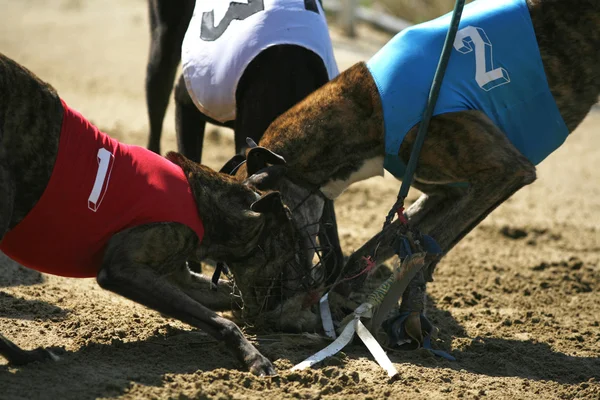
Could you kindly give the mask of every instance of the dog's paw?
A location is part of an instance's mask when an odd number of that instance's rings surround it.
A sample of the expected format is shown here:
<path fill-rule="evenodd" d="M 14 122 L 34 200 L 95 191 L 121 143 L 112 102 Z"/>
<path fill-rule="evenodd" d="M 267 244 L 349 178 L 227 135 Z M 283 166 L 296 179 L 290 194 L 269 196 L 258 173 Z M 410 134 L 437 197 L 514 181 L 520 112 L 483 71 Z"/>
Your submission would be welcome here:
<path fill-rule="evenodd" d="M 12 357 L 11 358 L 9 364 L 15 366 L 22 366 L 37 361 L 41 362 L 52 361 L 58 361 L 59 357 L 56 352 L 48 349 L 39 347 L 33 350 L 28 351 L 24 351 L 24 352 Z"/>
<path fill-rule="evenodd" d="M 426 336 L 433 336 L 437 335 L 437 329 L 424 315 L 417 312 L 405 312 L 391 318 L 384 323 L 384 327 L 387 332 L 390 346 L 411 349 L 421 347 Z"/>
<path fill-rule="evenodd" d="M 275 369 L 270 361 L 260 353 L 257 353 L 251 358 L 247 364 L 250 372 L 255 375 L 260 376 L 272 376 L 277 374 Z"/>
<path fill-rule="evenodd" d="M 51 350 L 47 348 L 43 348 L 39 347 L 31 351 L 30 356 L 32 361 L 58 361 L 60 358 L 57 351 L 53 349 Z"/>

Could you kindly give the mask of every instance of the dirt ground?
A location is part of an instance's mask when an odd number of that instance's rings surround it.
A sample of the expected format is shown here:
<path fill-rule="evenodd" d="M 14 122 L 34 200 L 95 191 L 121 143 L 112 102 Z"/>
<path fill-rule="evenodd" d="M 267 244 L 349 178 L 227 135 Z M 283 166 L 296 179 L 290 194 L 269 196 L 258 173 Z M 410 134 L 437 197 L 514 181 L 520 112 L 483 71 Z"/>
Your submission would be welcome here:
<path fill-rule="evenodd" d="M 539 167 L 538 181 L 513 196 L 460 243 L 440 264 L 433 283 L 429 285 L 429 315 L 442 331 L 436 346 L 452 353 L 458 360 L 452 363 L 419 351 L 389 353 L 402 376 L 396 382 L 388 382 L 386 376 L 359 343 L 345 349 L 341 355 L 312 370 L 291 374 L 288 368 L 326 345 L 303 337 L 269 335 L 258 336 L 259 349 L 273 361 L 281 374 L 274 378 L 256 378 L 243 371 L 227 350 L 202 332 L 100 289 L 93 279 L 65 279 L 31 272 L 2 257 L 0 272 L 0 332 L 26 348 L 41 346 L 63 346 L 66 351 L 60 361 L 12 368 L 0 359 L 0 399 L 12 399 L 281 398 L 388 398 L 435 399 L 439 398 L 544 399 L 600 398 L 600 134 L 600 114 L 594 111 L 561 149 Z M 145 0 L 0 0 L 0 51 L 23 64 L 56 87 L 63 98 L 107 132 L 128 143 L 146 145 L 147 123 L 144 95 L 144 79 L 149 37 Z M 388 175 L 354 185 L 337 200 L 340 233 L 347 255 L 380 228 L 388 207 L 393 203 L 399 183 Z M 332 32 L 341 69 L 368 58 L 386 41 L 386 36 L 362 28 L 360 40 L 350 41 Z M 233 154 L 232 132 L 212 130 L 208 137 L 203 160 L 212 167 L 218 167 Z M 175 149 L 173 111 L 171 107 L 165 122 L 163 151 Z"/>

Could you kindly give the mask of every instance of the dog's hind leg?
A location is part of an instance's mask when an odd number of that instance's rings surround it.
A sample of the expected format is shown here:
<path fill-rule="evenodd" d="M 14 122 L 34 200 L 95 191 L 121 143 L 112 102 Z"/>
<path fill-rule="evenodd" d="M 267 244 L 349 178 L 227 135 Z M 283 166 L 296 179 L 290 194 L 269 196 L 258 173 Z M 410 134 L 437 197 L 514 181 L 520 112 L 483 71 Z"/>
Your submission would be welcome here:
<path fill-rule="evenodd" d="M 234 121 L 227 121 L 222 123 L 211 118 L 201 112 L 196 106 L 191 98 L 186 86 L 185 79 L 181 75 L 175 88 L 175 108 L 176 118 L 175 123 L 178 147 L 178 151 L 194 162 L 201 163 L 203 146 L 203 142 L 205 134 L 205 127 L 207 122 L 219 126 L 224 126 L 230 128 L 234 127 Z"/>
<path fill-rule="evenodd" d="M 0 161 L 0 186 L 1 190 L 0 195 L 0 242 L 7 231 L 9 230 L 13 213 L 15 197 L 15 183 L 6 167 L 2 165 L 1 160 Z"/>
<path fill-rule="evenodd" d="M 52 361 L 58 360 L 58 357 L 50 351 L 43 348 L 37 348 L 33 350 L 26 350 L 22 349 L 1 334 L 0 335 L 0 354 L 6 358 L 10 365 L 18 366 L 37 361 L 54 360 Z"/>
<path fill-rule="evenodd" d="M 207 118 L 201 113 L 193 102 L 186 87 L 184 78 L 181 75 L 175 89 L 175 94 L 176 130 L 178 150 L 181 153 L 187 158 L 195 162 L 200 163 L 202 157 L 203 143 Z"/>
<path fill-rule="evenodd" d="M 193 102 L 187 90 L 183 76 L 180 77 L 175 89 L 174 97 L 175 101 L 175 118 L 176 132 L 178 151 L 193 162 L 201 163 L 203 147 L 203 143 L 207 118 L 201 113 Z M 193 260 L 188 260 L 188 266 L 193 272 L 202 273 L 202 269 L 201 264 Z"/>
<path fill-rule="evenodd" d="M 186 30 L 193 13 L 194 1 L 188 0 L 173 2 L 166 0 L 148 0 L 151 41 L 146 73 L 146 98 L 150 127 L 150 132 L 148 144 L 148 149 L 160 154 L 160 141 L 163 122 L 181 55 L 181 47 Z"/>
<path fill-rule="evenodd" d="M 236 324 L 220 316 L 189 295 L 185 285 L 174 283 L 173 274 L 184 266 L 185 261 L 196 248 L 198 239 L 194 232 L 184 225 L 173 223 L 155 223 L 132 228 L 119 233 L 110 240 L 101 269 L 96 279 L 100 286 L 164 314 L 182 321 L 205 331 L 220 341 L 224 341 L 229 349 L 256 375 L 271 375 L 275 373 L 273 366 L 244 336 Z"/>
<path fill-rule="evenodd" d="M 22 349 L 1 334 L 0 335 L 0 354 L 6 358 L 11 365 L 23 365 L 35 361 L 41 361 L 49 359 L 56 360 L 57 358 L 53 353 L 46 349 L 40 348 L 32 350 L 26 350 Z M 15 194 L 15 183 L 11 178 L 7 168 L 0 164 L 0 243 L 5 233 L 9 230 L 13 209 Z"/>

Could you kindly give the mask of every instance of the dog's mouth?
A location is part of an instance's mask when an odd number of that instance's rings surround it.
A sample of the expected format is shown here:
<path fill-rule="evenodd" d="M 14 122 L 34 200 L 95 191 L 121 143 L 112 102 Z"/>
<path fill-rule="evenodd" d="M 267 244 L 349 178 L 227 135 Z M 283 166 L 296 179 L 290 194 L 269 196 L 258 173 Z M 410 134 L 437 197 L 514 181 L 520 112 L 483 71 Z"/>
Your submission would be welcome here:
<path fill-rule="evenodd" d="M 316 239 L 315 229 L 319 229 L 320 223 L 299 227 L 291 220 L 287 230 L 280 226 L 277 235 L 272 232 L 268 235 L 269 240 L 259 242 L 253 251 L 242 260 L 234 262 L 229 265 L 234 283 L 235 293 L 238 303 L 236 308 L 241 310 L 240 318 L 251 324 L 263 313 L 274 310 L 288 299 L 300 295 L 310 296 L 317 290 L 323 287 L 327 277 L 325 266 L 330 257 L 335 256 L 331 245 L 327 243 L 321 243 Z"/>
<path fill-rule="evenodd" d="M 300 295 L 312 295 L 322 287 L 328 278 L 325 266 L 328 260 L 336 255 L 331 242 L 324 234 L 324 226 L 320 221 L 324 206 L 324 199 L 313 191 L 296 184 L 281 176 L 276 187 L 271 188 L 279 191 L 283 202 L 290 213 L 288 221 L 270 221 L 265 228 L 269 233 L 259 240 L 253 251 L 242 260 L 230 265 L 237 292 L 243 319 L 252 324 L 261 313 L 274 310 L 287 299 Z M 244 157 L 234 157 L 219 172 L 233 174 L 244 161 Z"/>
<path fill-rule="evenodd" d="M 240 318 L 253 325 L 262 314 L 274 310 L 288 299 L 298 296 L 305 297 L 314 296 L 315 292 L 323 288 L 325 283 L 328 278 L 325 266 L 330 258 L 335 256 L 333 246 L 321 237 L 317 238 L 317 234 L 322 227 L 320 222 L 305 224 L 299 227 L 296 219 L 292 218 L 287 226 L 278 224 L 270 229 L 277 229 L 276 233 L 271 231 L 267 240 L 259 242 L 252 253 L 247 256 L 244 260 L 231 265 L 238 303 L 236 308 L 241 310 Z M 307 305 L 315 302 L 307 300 Z"/>

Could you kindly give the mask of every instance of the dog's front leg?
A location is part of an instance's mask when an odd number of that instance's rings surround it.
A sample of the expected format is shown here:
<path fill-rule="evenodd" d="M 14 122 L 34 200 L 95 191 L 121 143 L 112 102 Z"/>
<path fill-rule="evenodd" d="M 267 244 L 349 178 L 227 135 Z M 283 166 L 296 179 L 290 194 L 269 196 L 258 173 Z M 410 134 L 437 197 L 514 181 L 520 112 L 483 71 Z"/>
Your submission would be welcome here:
<path fill-rule="evenodd" d="M 461 189 L 446 188 L 440 202 L 436 206 L 413 210 L 408 216 L 417 223 L 419 229 L 435 238 L 445 254 L 497 207 L 524 186 L 533 182 L 536 178 L 535 166 L 524 157 L 510 142 L 502 131 L 494 125 L 488 117 L 477 111 L 469 111 L 449 114 L 436 118 L 422 152 L 417 176 L 420 181 L 447 183 L 462 183 L 465 187 Z M 401 309 L 412 314 L 406 322 L 406 331 L 414 338 L 419 339 L 422 326 L 418 314 L 424 310 L 425 280 L 420 274 L 409 286 L 403 296 Z M 439 259 L 429 264 L 423 272 L 426 277 L 431 277 Z"/>
<path fill-rule="evenodd" d="M 348 295 L 352 292 L 359 291 L 367 278 L 367 274 L 361 274 L 362 270 L 367 267 L 364 257 L 369 257 L 376 267 L 395 255 L 393 245 L 401 221 L 396 220 L 367 242 L 359 249 L 351 255 L 346 266 L 345 276 L 358 276 L 347 282 L 343 282 L 336 291 Z M 404 330 L 410 336 L 422 342 L 421 312 L 425 307 L 425 299 L 426 281 L 430 280 L 430 276 L 422 269 L 416 274 L 403 294 L 402 307 L 397 312 L 413 312 L 406 321 L 402 318 L 402 314 L 392 318 L 393 342 L 404 336 Z M 415 187 L 424 192 L 415 203 L 408 208 L 405 214 L 411 224 L 418 226 L 423 217 L 437 210 L 443 210 L 460 189 L 448 188 L 416 183 Z M 435 256 L 433 261 L 428 262 L 436 263 L 439 257 Z M 394 321 L 400 321 L 394 326 Z"/>
<path fill-rule="evenodd" d="M 234 289 L 232 281 L 219 279 L 218 283 L 217 290 L 212 290 L 212 283 L 210 278 L 204 275 L 189 271 L 187 268 L 180 268 L 170 277 L 171 281 L 182 289 L 188 296 L 212 310 L 217 311 L 231 310 L 232 308 L 236 308 L 236 301 L 238 300 L 233 294 Z"/>
<path fill-rule="evenodd" d="M 244 336 L 236 324 L 220 316 L 207 308 L 185 292 L 185 287 L 179 285 L 170 277 L 184 266 L 185 261 L 194 251 L 197 245 L 197 237 L 190 228 L 177 223 L 155 223 L 132 228 L 117 234 L 110 240 L 102 267 L 97 278 L 100 286 L 164 314 L 180 320 L 205 331 L 220 341 L 224 341 L 237 357 L 256 375 L 271 375 L 275 373 L 273 366 Z"/>
<path fill-rule="evenodd" d="M 433 119 L 418 163 L 415 186 L 425 193 L 405 212 L 410 223 L 418 227 L 420 231 L 434 237 L 446 254 L 450 249 L 492 211 L 519 189 L 535 180 L 535 167 L 521 154 L 514 147 L 500 130 L 483 114 L 477 111 L 444 114 Z M 414 314 L 413 323 L 418 326 L 410 329 L 414 332 L 421 330 L 418 315 L 424 308 L 425 278 L 431 275 L 438 260 L 432 262 L 422 274 L 418 274 L 403 295 L 402 310 Z M 395 222 L 381 232 L 350 257 L 351 267 L 358 265 L 363 255 L 375 254 L 377 264 L 394 255 L 390 245 Z M 414 129 L 407 137 L 400 150 L 400 154 L 405 160 L 414 141 Z M 460 182 L 461 188 L 448 185 Z"/>
<path fill-rule="evenodd" d="M 26 350 L 22 349 L 1 334 L 0 335 L 0 354 L 6 358 L 10 365 L 21 366 L 35 361 L 58 360 L 58 357 L 52 351 L 40 347 L 33 350 Z"/>
<path fill-rule="evenodd" d="M 418 207 L 417 202 L 406 212 L 410 222 L 416 225 L 421 231 L 434 237 L 446 253 L 486 217 L 491 212 L 521 188 L 533 182 L 536 178 L 535 166 L 524 157 L 510 142 L 502 131 L 484 114 L 478 111 L 468 111 L 447 114 L 434 118 L 422 151 L 416 175 L 416 186 L 426 194 L 439 199 L 436 203 L 426 207 Z M 401 153 L 408 153 L 414 137 L 407 138 L 407 144 L 402 146 Z M 461 187 L 452 187 L 451 184 L 460 184 Z M 418 182 L 430 182 L 426 186 Z"/>
<path fill-rule="evenodd" d="M 343 275 L 339 277 L 339 284 L 336 286 L 335 291 L 346 296 L 351 292 L 356 290 L 362 286 L 367 277 L 364 272 L 366 268 L 370 268 L 367 262 L 373 262 L 376 268 L 387 260 L 394 256 L 394 250 L 392 244 L 399 225 L 399 221 L 395 221 L 385 228 L 364 244 L 357 250 L 350 255 L 346 263 L 343 271 Z M 346 281 L 342 280 L 349 277 L 357 277 Z"/>
<path fill-rule="evenodd" d="M 344 273 L 341 278 L 357 276 L 355 278 L 345 282 L 343 281 L 336 287 L 336 291 L 346 295 L 353 291 L 358 290 L 363 284 L 368 275 L 360 273 L 367 267 L 367 258 L 377 267 L 395 255 L 392 245 L 401 222 L 396 220 L 370 239 L 358 249 L 349 256 L 344 268 Z M 405 215 L 412 225 L 418 226 L 422 218 L 426 215 L 437 210 L 444 209 L 448 200 L 453 198 L 463 189 L 449 187 L 445 187 L 434 185 L 427 185 L 417 182 L 413 186 L 424 192 L 406 211 Z"/>

